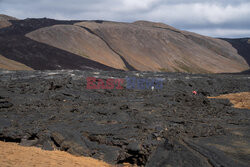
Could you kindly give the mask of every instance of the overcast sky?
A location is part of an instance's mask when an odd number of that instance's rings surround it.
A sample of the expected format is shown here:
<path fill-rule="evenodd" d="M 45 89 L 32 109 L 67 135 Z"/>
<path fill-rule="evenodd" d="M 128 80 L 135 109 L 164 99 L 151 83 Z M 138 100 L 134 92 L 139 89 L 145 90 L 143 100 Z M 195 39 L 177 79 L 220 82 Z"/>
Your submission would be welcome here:
<path fill-rule="evenodd" d="M 103 20 L 107 20 L 128 22 L 132 22 L 138 20 L 144 20 L 162 22 L 183 30 L 191 31 L 206 35 L 217 37 L 250 37 L 250 0 L 0 0 L 0 13 L 10 15 L 22 19 L 29 17 L 34 18 L 45 17 L 57 19 Z"/>

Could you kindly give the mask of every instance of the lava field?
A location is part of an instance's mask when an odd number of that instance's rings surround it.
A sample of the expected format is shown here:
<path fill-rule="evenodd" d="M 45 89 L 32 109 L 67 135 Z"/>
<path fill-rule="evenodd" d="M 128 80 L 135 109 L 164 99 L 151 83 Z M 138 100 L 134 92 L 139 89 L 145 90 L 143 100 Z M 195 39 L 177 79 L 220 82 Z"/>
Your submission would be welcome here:
<path fill-rule="evenodd" d="M 206 97 L 232 93 L 250 91 L 250 75 L 212 74 L 187 74 L 175 73 L 131 72 L 114 71 L 110 72 L 99 71 L 95 72 L 62 70 L 63 71 L 0 71 L 0 141 L 15 142 L 25 146 L 34 146 L 49 150 L 58 149 L 72 154 L 92 157 L 116 165 L 127 163 L 139 166 L 153 167 L 176 166 L 195 167 L 206 166 L 210 167 L 223 166 L 227 167 L 246 166 L 250 165 L 250 109 L 238 109 L 233 107 L 229 100 L 223 99 L 210 99 Z M 86 77 L 95 77 L 100 79 L 133 77 L 150 79 L 160 77 L 163 81 L 162 89 L 121 89 L 104 90 L 100 89 L 92 90 L 87 88 Z M 197 91 L 197 95 L 193 95 L 193 91 Z"/>

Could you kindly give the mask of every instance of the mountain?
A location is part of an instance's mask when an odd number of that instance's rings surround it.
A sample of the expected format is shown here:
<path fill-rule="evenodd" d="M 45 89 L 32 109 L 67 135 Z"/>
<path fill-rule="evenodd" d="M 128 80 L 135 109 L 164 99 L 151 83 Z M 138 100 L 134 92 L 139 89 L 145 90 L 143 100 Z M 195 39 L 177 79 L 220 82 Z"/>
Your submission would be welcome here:
<path fill-rule="evenodd" d="M 96 36 L 90 33 L 86 30 L 78 26 L 68 25 L 54 25 L 56 26 L 47 27 L 34 31 L 26 35 L 28 37 L 36 41 L 44 43 L 69 52 L 73 53 L 82 57 L 90 59 L 112 67 L 120 69 L 124 69 L 125 65 L 122 59 L 114 52 L 110 49 L 106 43 Z"/>
<path fill-rule="evenodd" d="M 62 21 L 43 18 L 43 19 L 10 20 L 11 26 L 0 29 L 0 54 L 9 59 L 23 64 L 36 70 L 74 69 L 85 70 L 127 70 L 150 71 L 179 72 L 202 73 L 235 73 L 245 71 L 249 69 L 248 61 L 235 46 L 225 39 L 217 39 L 200 35 L 190 32 L 182 31 L 170 26 L 160 23 L 156 23 L 144 21 L 139 21 L 132 23 L 126 23 L 103 21 Z"/>
<path fill-rule="evenodd" d="M 43 18 L 45 19 L 36 19 L 14 20 L 10 21 L 12 25 L 8 27 L 0 29 L 0 54 L 6 58 L 23 64 L 35 70 L 57 70 L 66 69 L 89 70 L 116 70 L 116 69 L 91 60 L 87 58 L 84 58 L 61 49 L 58 49 L 49 45 L 37 42 L 26 37 L 25 38 L 25 34 L 40 28 L 54 25 L 59 24 L 72 24 L 76 22 L 72 21 L 60 21 L 49 19 Z"/>

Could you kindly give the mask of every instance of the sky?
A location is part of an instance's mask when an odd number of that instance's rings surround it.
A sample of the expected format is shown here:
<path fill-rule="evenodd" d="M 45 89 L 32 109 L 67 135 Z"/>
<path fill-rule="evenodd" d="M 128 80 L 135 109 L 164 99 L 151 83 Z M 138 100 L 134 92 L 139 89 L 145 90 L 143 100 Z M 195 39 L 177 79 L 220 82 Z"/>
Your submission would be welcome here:
<path fill-rule="evenodd" d="M 226 37 L 230 38 L 245 37 L 250 37 L 250 0 L 0 0 L 0 14 L 4 14 L 16 17 L 20 19 L 29 18 L 42 18 L 44 17 L 56 19 L 89 20 L 105 20 L 125 22 L 133 22 L 139 20 L 144 20 L 164 23 L 180 29 L 194 32 L 213 37 Z"/>

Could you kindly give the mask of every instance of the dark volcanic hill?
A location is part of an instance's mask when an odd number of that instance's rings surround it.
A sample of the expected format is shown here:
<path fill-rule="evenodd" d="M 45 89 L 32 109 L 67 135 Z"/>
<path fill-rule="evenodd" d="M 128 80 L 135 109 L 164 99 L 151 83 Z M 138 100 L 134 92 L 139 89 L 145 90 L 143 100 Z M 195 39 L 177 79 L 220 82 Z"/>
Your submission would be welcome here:
<path fill-rule="evenodd" d="M 237 50 L 238 54 L 240 54 L 246 61 L 250 66 L 250 38 L 246 38 L 232 39 L 228 39 L 222 38 L 222 40 L 224 40 L 228 42 Z M 244 74 L 250 74 L 250 69 L 248 70 L 241 72 Z"/>
<path fill-rule="evenodd" d="M 237 39 L 222 39 L 228 42 L 236 49 L 237 49 L 238 53 L 246 60 L 249 65 L 250 65 L 250 38 L 241 38 Z"/>
<path fill-rule="evenodd" d="M 10 60 L 15 61 L 36 70 L 76 69 L 83 70 L 97 69 L 100 70 L 128 70 L 151 71 L 185 72 L 198 73 L 232 73 L 245 71 L 249 69 L 248 61 L 235 46 L 224 40 L 212 38 L 185 31 L 181 31 L 165 24 L 140 21 L 133 23 L 124 23 L 101 21 L 61 21 L 43 18 L 45 19 L 7 20 L 12 24 L 7 27 L 0 28 L 0 55 Z"/>

